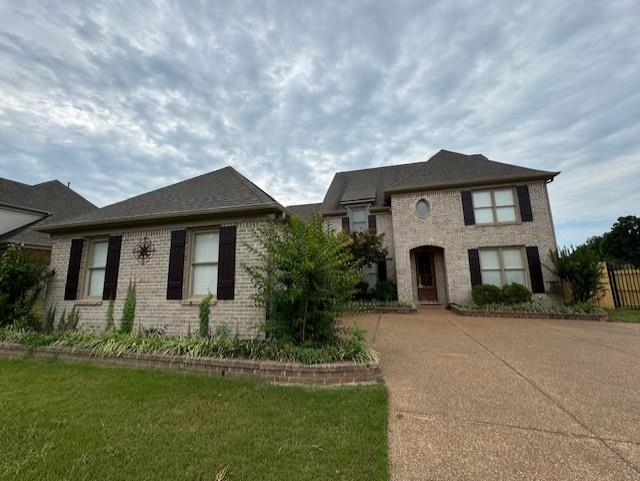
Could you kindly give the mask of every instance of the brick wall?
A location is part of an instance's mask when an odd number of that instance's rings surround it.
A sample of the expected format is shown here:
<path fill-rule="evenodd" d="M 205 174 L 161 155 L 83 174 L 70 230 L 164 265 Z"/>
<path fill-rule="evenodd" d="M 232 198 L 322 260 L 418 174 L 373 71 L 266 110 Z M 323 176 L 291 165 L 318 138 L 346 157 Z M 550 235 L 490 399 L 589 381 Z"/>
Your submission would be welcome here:
<path fill-rule="evenodd" d="M 554 278 L 544 265 L 549 265 L 548 254 L 549 250 L 556 247 L 552 220 L 548 200 L 547 188 L 545 182 L 537 182 L 529 185 L 530 197 L 534 221 L 507 225 L 464 225 L 460 189 L 394 195 L 391 197 L 393 241 L 395 249 L 395 255 L 399 300 L 409 302 L 415 301 L 413 286 L 410 250 L 423 245 L 430 245 L 444 248 L 444 268 L 448 293 L 448 302 L 464 303 L 470 299 L 471 285 L 467 249 L 500 246 L 537 246 L 543 265 L 543 276 L 546 287 Z M 417 217 L 415 209 L 416 203 L 423 198 L 429 202 L 430 210 L 429 215 L 423 219 Z M 442 272 L 436 272 L 440 278 Z"/>
<path fill-rule="evenodd" d="M 185 293 L 183 300 L 167 300 L 166 296 L 171 230 L 195 228 L 191 224 L 177 224 L 140 230 L 113 231 L 103 235 L 123 235 L 114 316 L 116 327 L 119 323 L 129 281 L 135 281 L 137 289 L 137 303 L 134 329 L 143 328 L 162 328 L 169 334 L 197 333 L 198 329 L 199 300 L 190 301 Z M 231 332 L 245 338 L 257 336 L 265 317 L 264 308 L 256 306 L 252 297 L 255 291 L 250 278 L 242 266 L 257 261 L 250 251 L 249 246 L 257 247 L 255 229 L 265 221 L 264 217 L 234 221 L 218 225 L 237 224 L 235 280 L 235 300 L 217 300 L 211 309 L 210 325 L 213 332 L 219 326 L 227 326 Z M 69 259 L 71 239 L 84 237 L 88 239 L 90 235 L 74 234 L 53 237 L 51 267 L 55 269 L 55 274 L 47 289 L 47 305 L 56 305 L 58 315 L 66 306 L 67 312 L 75 304 L 79 310 L 81 327 L 94 330 L 104 330 L 108 301 L 88 299 L 82 295 L 86 290 L 86 270 L 88 242 L 84 243 L 77 301 L 64 301 L 64 291 Z M 156 250 L 152 258 L 143 265 L 135 258 L 133 251 L 138 242 L 145 236 L 151 240 Z M 187 239 L 184 280 L 186 286 L 189 275 L 189 256 L 190 234 Z M 213 221 L 206 226 L 216 226 Z"/>

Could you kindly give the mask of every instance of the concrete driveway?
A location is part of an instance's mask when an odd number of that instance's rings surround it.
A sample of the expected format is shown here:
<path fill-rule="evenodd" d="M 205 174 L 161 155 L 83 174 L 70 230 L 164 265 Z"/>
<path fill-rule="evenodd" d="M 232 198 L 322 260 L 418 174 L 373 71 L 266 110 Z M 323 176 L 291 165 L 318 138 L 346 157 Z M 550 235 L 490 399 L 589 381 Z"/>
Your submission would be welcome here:
<path fill-rule="evenodd" d="M 389 433 L 392 480 L 640 480 L 640 325 L 632 325 L 576 321 L 474 318 L 462 317 L 442 309 L 425 309 L 411 315 L 379 314 L 349 317 L 365 326 L 380 356 L 383 373 L 390 392 L 390 420 Z"/>

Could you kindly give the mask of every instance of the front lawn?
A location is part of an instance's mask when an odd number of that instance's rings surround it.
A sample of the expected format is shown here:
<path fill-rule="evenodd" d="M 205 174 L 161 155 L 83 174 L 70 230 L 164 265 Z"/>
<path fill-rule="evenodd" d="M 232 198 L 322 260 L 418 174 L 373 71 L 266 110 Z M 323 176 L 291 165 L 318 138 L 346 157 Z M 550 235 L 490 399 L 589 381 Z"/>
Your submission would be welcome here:
<path fill-rule="evenodd" d="M 387 394 L 384 385 L 330 389 L 311 389 L 275 386 L 256 381 L 221 379 L 199 375 L 21 360 L 0 360 L 0 480 L 172 480 L 381 480 L 387 480 Z"/>
<path fill-rule="evenodd" d="M 609 321 L 614 322 L 623 322 L 640 323 L 640 309 L 621 308 L 617 309 L 607 309 L 609 317 Z"/>

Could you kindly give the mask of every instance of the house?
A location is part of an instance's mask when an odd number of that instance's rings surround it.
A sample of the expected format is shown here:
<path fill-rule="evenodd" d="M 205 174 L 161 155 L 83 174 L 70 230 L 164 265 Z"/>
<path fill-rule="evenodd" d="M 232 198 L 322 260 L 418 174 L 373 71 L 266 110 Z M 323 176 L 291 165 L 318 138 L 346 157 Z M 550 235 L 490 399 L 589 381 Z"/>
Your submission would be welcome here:
<path fill-rule="evenodd" d="M 116 321 L 122 309 L 130 281 L 135 283 L 137 296 L 136 327 L 160 329 L 169 334 L 197 332 L 199 303 L 209 291 L 216 296 L 211 309 L 211 323 L 213 327 L 224 325 L 234 334 L 244 337 L 255 336 L 265 318 L 264 309 L 256 306 L 252 296 L 255 291 L 251 279 L 242 266 L 256 258 L 251 249 L 258 247 L 255 229 L 271 220 L 284 220 L 288 214 L 286 208 L 230 166 L 137 196 L 64 221 L 49 224 L 42 229 L 51 234 L 53 243 L 51 264 L 56 271 L 48 289 L 47 303 L 61 309 L 77 306 L 82 327 L 99 330 L 104 328 L 108 304 L 113 298 Z"/>
<path fill-rule="evenodd" d="M 321 204 L 291 206 L 292 211 L 306 215 L 314 211 L 320 212 L 334 229 L 348 232 L 369 230 L 384 234 L 384 242 L 390 254 L 388 261 L 368 268 L 364 277 L 371 286 L 381 279 L 389 279 L 397 283 L 399 301 L 432 304 L 464 303 L 469 301 L 472 287 L 481 283 L 501 285 L 513 282 L 524 284 L 536 295 L 545 296 L 556 280 L 546 267 L 548 251 L 557 248 L 547 188 L 547 184 L 559 173 L 537 170 L 493 161 L 480 154 L 470 155 L 441 150 L 427 161 L 336 173 Z"/>
<path fill-rule="evenodd" d="M 9 245 L 18 245 L 46 264 L 50 264 L 51 240 L 49 235 L 34 229 L 65 219 L 96 210 L 96 206 L 57 180 L 53 180 L 34 185 L 30 185 L 6 179 L 0 177 L 0 251 L 5 249 Z"/>
<path fill-rule="evenodd" d="M 243 266 L 255 260 L 258 245 L 255 229 L 272 220 L 284 222 L 293 214 L 307 219 L 314 211 L 323 215 L 327 224 L 338 231 L 375 231 L 382 234 L 390 255 L 388 261 L 369 267 L 364 276 L 371 285 L 382 279 L 397 281 L 399 300 L 407 302 L 448 304 L 469 301 L 472 286 L 479 284 L 517 282 L 527 285 L 536 295 L 544 296 L 554 279 L 544 266 L 547 253 L 556 245 L 546 184 L 558 174 L 491 161 L 480 154 L 466 155 L 442 150 L 425 162 L 336 173 L 322 203 L 285 207 L 234 169 L 227 167 L 65 220 L 49 223 L 40 230 L 49 233 L 53 242 L 51 264 L 56 273 L 48 290 L 48 303 L 60 309 L 78 306 L 82 326 L 97 329 L 104 328 L 107 309 L 112 298 L 117 312 L 121 312 L 129 282 L 135 282 L 137 293 L 136 324 L 142 328 L 159 328 L 168 333 L 196 332 L 199 302 L 208 291 L 215 295 L 211 312 L 212 326 L 224 325 L 242 338 L 256 335 L 265 318 L 265 310 L 254 303 L 255 287 Z"/>

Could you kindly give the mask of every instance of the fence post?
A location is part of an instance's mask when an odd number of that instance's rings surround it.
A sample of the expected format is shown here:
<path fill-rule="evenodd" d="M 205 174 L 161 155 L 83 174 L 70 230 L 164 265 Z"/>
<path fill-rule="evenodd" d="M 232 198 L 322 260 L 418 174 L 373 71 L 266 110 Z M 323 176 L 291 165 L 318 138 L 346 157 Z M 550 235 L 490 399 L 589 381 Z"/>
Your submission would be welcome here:
<path fill-rule="evenodd" d="M 617 283 L 616 278 L 615 271 L 612 266 L 608 263 L 606 263 L 607 272 L 609 280 L 613 298 L 615 308 L 620 308 L 620 300 Z"/>

